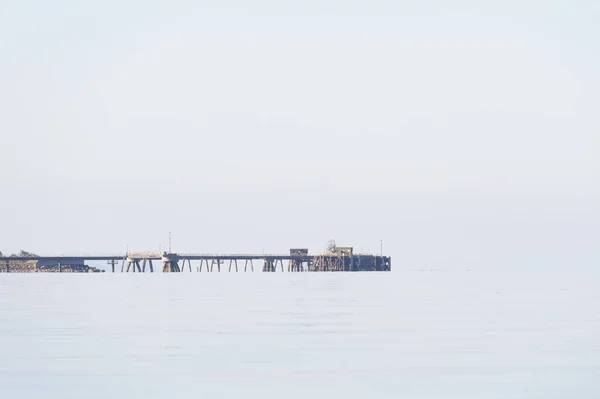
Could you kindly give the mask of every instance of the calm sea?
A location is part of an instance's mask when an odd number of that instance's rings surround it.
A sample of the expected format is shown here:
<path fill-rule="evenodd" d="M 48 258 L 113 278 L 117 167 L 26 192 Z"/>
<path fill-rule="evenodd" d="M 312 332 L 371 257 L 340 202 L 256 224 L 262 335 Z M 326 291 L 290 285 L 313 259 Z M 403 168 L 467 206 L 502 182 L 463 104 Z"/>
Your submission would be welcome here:
<path fill-rule="evenodd" d="M 0 398 L 279 398 L 463 398 L 541 398 L 600 398 L 600 273 L 497 273 L 478 271 L 395 271 L 391 273 L 263 273 L 101 274 L 0 274 Z"/>

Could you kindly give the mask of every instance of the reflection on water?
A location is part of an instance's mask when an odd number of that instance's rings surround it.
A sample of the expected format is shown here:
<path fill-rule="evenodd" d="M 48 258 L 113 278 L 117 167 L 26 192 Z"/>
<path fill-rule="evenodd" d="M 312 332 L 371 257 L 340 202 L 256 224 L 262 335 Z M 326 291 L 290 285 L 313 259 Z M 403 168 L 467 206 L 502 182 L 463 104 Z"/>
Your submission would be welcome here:
<path fill-rule="evenodd" d="M 5 398 L 139 398 L 257 397 L 268 398 L 342 397 L 348 398 L 600 398 L 600 300 L 598 275 L 571 274 L 456 272 L 414 272 L 380 273 L 251 273 L 98 275 L 2 275 L 0 279 L 0 391 Z"/>

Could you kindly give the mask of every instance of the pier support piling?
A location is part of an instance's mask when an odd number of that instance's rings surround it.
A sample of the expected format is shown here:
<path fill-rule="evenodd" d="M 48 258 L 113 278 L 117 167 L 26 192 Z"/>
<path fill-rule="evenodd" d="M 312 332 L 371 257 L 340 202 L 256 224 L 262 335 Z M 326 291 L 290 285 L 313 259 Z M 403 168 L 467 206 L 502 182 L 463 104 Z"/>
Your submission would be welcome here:
<path fill-rule="evenodd" d="M 206 262 L 206 269 L 207 273 L 209 270 L 209 266 L 208 259 L 200 259 L 199 273 L 200 272 L 202 272 L 202 268 L 204 263 Z"/>
<path fill-rule="evenodd" d="M 249 263 L 251 267 L 251 271 L 254 272 L 254 268 L 253 266 L 252 259 L 246 259 L 244 268 L 244 272 L 246 272 L 248 267 L 248 265 Z"/>
<path fill-rule="evenodd" d="M 182 270 L 179 268 L 178 261 L 179 259 L 177 255 L 173 254 L 168 254 L 164 253 L 162 258 L 163 262 L 163 272 L 179 272 Z"/>
<path fill-rule="evenodd" d="M 288 272 L 302 272 L 304 271 L 302 259 L 290 259 L 289 261 L 288 268 Z"/>
<path fill-rule="evenodd" d="M 220 258 L 214 258 L 216 259 L 212 259 L 211 265 L 210 267 L 210 271 L 213 272 L 215 263 L 216 263 L 217 267 L 217 271 L 220 272 L 221 270 L 220 265 L 221 267 L 221 262 L 222 262 Z"/>
<path fill-rule="evenodd" d="M 231 272 L 232 267 L 232 263 L 235 267 L 235 271 L 238 272 L 238 266 L 237 259 L 230 259 L 229 264 L 229 272 Z"/>
<path fill-rule="evenodd" d="M 185 259 L 185 257 L 182 261 L 181 270 L 182 273 L 185 269 L 186 261 L 187 263 L 189 268 L 189 272 L 192 272 L 191 260 L 189 259 Z"/>
<path fill-rule="evenodd" d="M 263 271 L 264 272 L 273 272 L 275 271 L 274 267 L 273 260 L 269 258 L 265 258 L 264 262 Z"/>

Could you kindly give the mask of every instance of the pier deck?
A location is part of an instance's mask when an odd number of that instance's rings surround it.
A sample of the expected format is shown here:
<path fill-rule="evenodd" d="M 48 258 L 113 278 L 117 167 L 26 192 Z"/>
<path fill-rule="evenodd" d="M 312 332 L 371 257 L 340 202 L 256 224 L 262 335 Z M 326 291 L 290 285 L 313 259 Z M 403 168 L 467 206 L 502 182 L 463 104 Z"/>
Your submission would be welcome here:
<path fill-rule="evenodd" d="M 125 254 L 93 255 L 86 255 L 36 256 L 38 255 L 0 257 L 0 272 L 11 272 L 11 264 L 18 262 L 30 262 L 34 271 L 47 270 L 51 267 L 61 271 L 64 266 L 80 267 L 91 261 L 106 261 L 110 266 L 113 273 L 117 271 L 116 266 L 120 265 L 121 272 L 154 272 L 153 260 L 162 262 L 162 272 L 182 272 L 186 270 L 193 272 L 193 265 L 197 271 L 219 271 L 223 268 L 229 271 L 240 271 L 243 262 L 243 271 L 254 271 L 254 262 L 262 262 L 262 272 L 285 271 L 284 262 L 287 262 L 287 271 L 291 272 L 346 271 L 391 271 L 391 257 L 366 254 L 354 254 L 351 247 L 332 247 L 325 253 L 310 255 L 307 249 L 291 249 L 289 254 L 217 254 L 195 253 L 141 252 L 129 252 Z"/>

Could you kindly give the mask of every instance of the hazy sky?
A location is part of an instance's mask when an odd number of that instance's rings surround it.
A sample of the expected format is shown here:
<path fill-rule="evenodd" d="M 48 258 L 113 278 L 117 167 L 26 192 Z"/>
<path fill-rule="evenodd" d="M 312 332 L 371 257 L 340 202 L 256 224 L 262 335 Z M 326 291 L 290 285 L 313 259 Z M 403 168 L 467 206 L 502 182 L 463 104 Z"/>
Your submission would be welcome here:
<path fill-rule="evenodd" d="M 80 1 L 0 1 L 0 144 L 1 209 L 0 250 L 7 254 L 23 249 L 42 254 L 112 252 L 158 249 L 172 231 L 174 252 L 286 252 L 291 246 L 320 251 L 329 238 L 358 249 L 378 251 L 381 238 L 395 268 L 580 268 L 600 265 L 600 157 L 600 99 L 600 3 L 596 1 L 376 1 L 306 0 L 295 5 L 279 1 Z"/>

